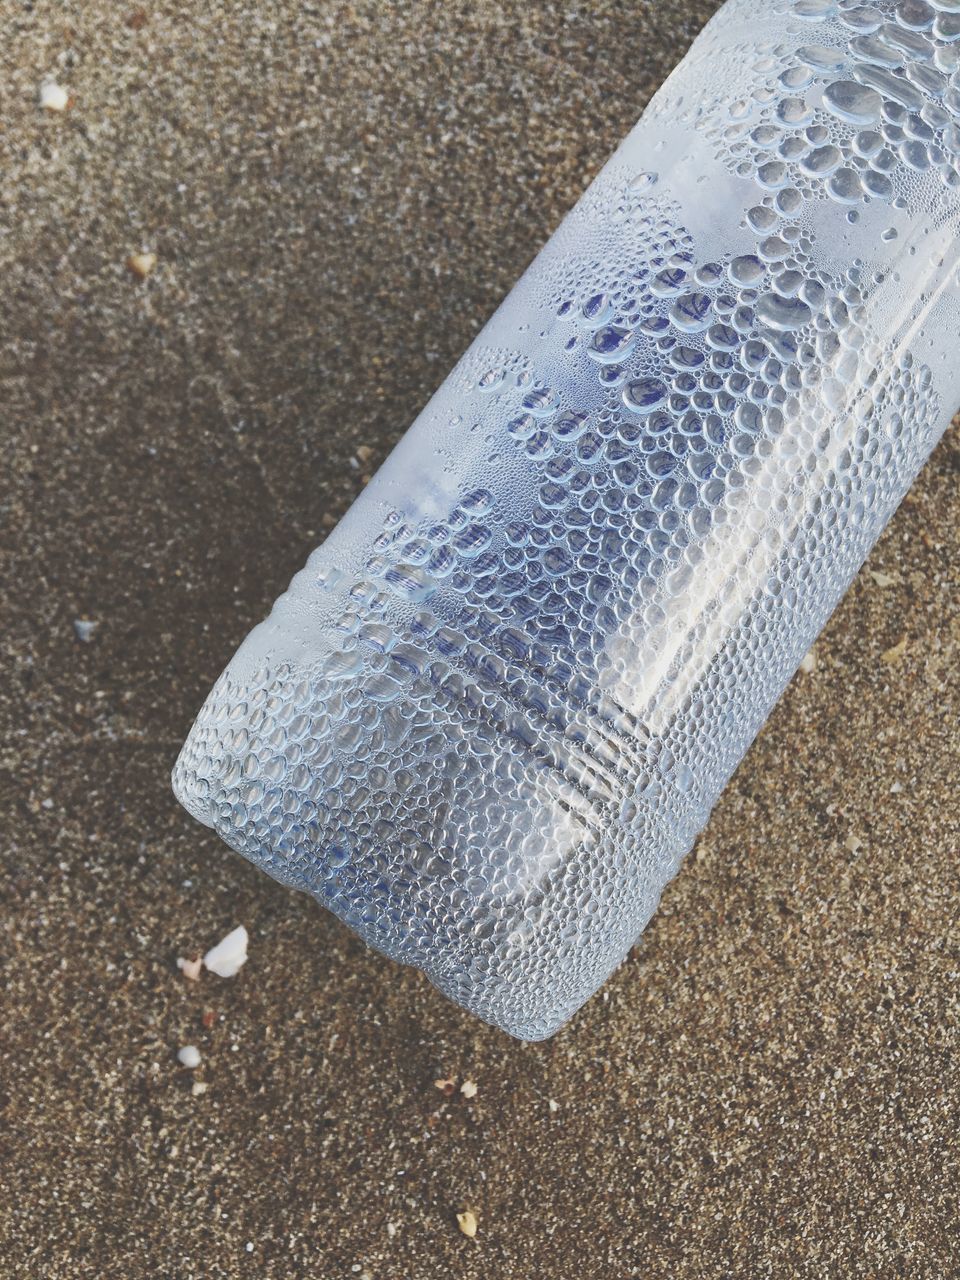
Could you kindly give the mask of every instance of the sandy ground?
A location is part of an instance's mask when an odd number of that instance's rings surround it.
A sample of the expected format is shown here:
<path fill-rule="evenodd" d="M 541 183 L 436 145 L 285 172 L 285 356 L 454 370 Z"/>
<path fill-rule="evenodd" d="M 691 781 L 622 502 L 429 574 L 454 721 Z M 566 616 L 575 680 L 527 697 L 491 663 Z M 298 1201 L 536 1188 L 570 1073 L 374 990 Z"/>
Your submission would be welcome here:
<path fill-rule="evenodd" d="M 444 1003 L 422 979 L 367 952 L 335 921 L 249 867 L 175 806 L 167 774 L 194 713 L 233 649 L 353 497 L 680 55 L 714 3 L 408 3 L 0 1 L 0 370 L 2 406 L 2 942 L 6 987 L 0 1012 L 0 1273 L 3 1277 L 234 1278 L 567 1280 L 957 1276 L 960 1096 L 958 813 L 960 442 L 950 431 L 816 648 L 816 670 L 798 676 L 733 782 L 646 936 L 608 988 L 553 1042 L 524 1048 Z M 251 932 L 250 959 L 237 978 L 185 981 L 175 966 L 242 921 Z M 37 92 L 49 76 L 71 95 L 66 112 L 40 111 Z M 139 281 L 123 264 L 132 252 L 157 254 L 153 274 Z M 185 1043 L 203 1055 L 192 1073 L 176 1061 Z M 480 1226 L 469 1240 L 455 1221 L 468 1209 Z M 74 632 L 78 618 L 98 624 L 86 642 Z"/>

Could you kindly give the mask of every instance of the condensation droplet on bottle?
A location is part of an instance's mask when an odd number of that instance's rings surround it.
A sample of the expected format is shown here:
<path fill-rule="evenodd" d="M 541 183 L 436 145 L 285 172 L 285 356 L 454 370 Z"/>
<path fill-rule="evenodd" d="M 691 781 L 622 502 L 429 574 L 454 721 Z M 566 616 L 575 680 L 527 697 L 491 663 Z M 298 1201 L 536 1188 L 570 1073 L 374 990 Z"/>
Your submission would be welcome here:
<path fill-rule="evenodd" d="M 882 99 L 876 91 L 854 81 L 835 81 L 824 90 L 823 98 L 824 104 L 834 115 L 847 122 L 864 125 L 873 124 L 879 119 L 882 106 Z"/>
<path fill-rule="evenodd" d="M 764 294 L 758 301 L 756 307 L 756 316 L 761 323 L 781 332 L 789 332 L 799 329 L 809 322 L 812 316 L 809 306 L 798 297 L 788 298 L 776 293 Z"/>
<path fill-rule="evenodd" d="M 632 381 L 625 386 L 622 393 L 623 404 L 630 412 L 644 416 L 653 412 L 667 398 L 668 388 L 662 381 L 654 378 L 643 378 Z"/>

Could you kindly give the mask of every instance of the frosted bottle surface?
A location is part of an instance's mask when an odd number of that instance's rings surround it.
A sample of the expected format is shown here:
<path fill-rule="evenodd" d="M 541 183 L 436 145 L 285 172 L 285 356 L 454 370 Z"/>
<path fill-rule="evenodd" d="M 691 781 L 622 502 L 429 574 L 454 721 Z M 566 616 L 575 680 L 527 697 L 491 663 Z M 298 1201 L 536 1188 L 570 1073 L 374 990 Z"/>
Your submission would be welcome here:
<path fill-rule="evenodd" d="M 960 214 L 960 0 L 847 3 L 842 0 L 729 0 L 340 524 L 240 648 L 208 698 L 174 769 L 178 798 L 235 849 L 285 883 L 310 892 L 379 950 L 423 969 L 440 989 L 480 1016 L 525 1039 L 549 1036 L 603 981 L 634 943 L 727 780 L 960 402 L 957 232 Z"/>

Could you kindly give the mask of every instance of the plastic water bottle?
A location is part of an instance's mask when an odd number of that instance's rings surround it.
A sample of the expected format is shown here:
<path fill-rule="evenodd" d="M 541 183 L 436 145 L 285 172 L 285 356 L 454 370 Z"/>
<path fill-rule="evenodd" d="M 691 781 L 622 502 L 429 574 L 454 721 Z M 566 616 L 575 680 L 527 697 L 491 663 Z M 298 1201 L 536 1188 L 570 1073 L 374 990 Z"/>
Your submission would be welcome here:
<path fill-rule="evenodd" d="M 285 883 L 310 892 L 377 949 L 424 970 L 442 992 L 520 1038 L 548 1037 L 604 981 L 636 940 L 715 800 L 960 402 L 958 234 L 960 223 L 960 0 L 729 0 L 340 524 L 240 648 L 203 707 L 173 773 L 178 798 L 235 849 Z"/>

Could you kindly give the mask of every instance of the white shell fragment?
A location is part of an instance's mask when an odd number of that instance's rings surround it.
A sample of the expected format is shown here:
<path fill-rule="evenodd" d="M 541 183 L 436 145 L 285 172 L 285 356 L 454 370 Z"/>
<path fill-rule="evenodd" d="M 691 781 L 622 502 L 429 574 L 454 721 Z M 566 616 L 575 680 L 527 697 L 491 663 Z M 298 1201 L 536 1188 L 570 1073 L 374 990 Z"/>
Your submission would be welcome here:
<path fill-rule="evenodd" d="M 63 87 L 54 82 L 46 82 L 41 86 L 39 98 L 41 107 L 45 110 L 56 112 L 64 112 L 69 104 L 69 94 Z"/>
<path fill-rule="evenodd" d="M 178 967 L 186 978 L 192 981 L 198 980 L 201 974 L 202 968 L 202 962 L 199 958 L 193 959 L 188 959 L 181 957 L 177 957 L 177 964 Z"/>
<path fill-rule="evenodd" d="M 199 1051 L 195 1045 L 186 1045 L 179 1050 L 177 1056 L 180 1063 L 186 1068 L 192 1070 L 198 1067 L 201 1061 L 201 1056 Z"/>
<path fill-rule="evenodd" d="M 247 960 L 248 936 L 245 927 L 241 925 L 229 933 L 215 946 L 206 953 L 203 959 L 203 963 L 207 969 L 224 978 L 233 977 Z"/>

